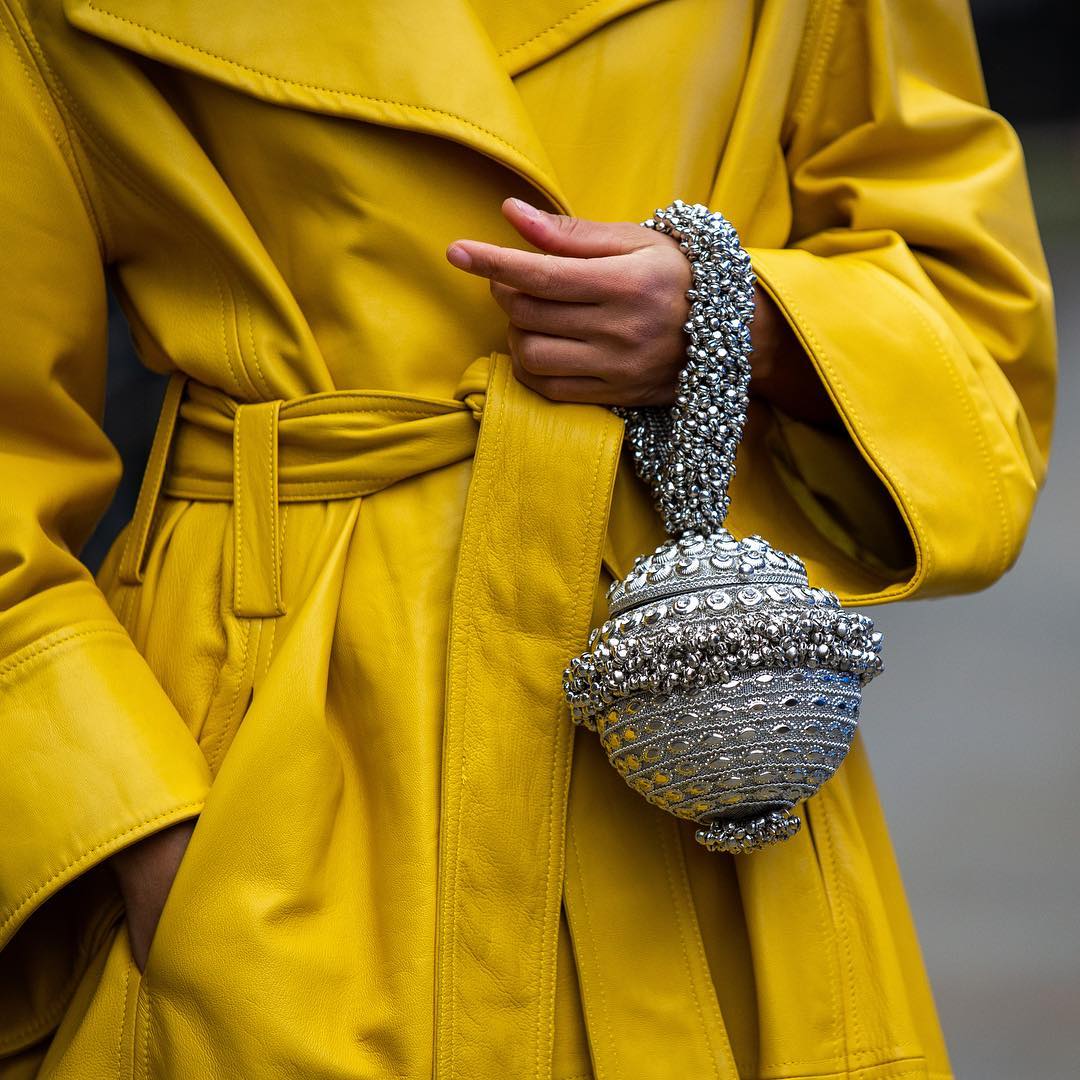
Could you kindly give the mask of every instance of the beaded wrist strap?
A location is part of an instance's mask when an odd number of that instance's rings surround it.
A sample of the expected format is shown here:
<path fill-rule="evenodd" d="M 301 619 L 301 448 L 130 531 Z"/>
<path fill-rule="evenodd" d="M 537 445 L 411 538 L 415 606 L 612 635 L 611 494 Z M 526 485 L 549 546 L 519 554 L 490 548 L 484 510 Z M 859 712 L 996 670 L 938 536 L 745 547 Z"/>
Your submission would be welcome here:
<path fill-rule="evenodd" d="M 672 814 L 700 822 L 697 839 L 713 852 L 746 853 L 794 835 L 801 821 L 789 811 L 828 780 L 847 754 L 856 730 L 863 686 L 881 671 L 881 637 L 867 616 L 843 611 L 834 593 L 810 586 L 801 559 L 774 549 L 759 535 L 737 540 L 724 528 L 737 449 L 747 417 L 755 275 L 734 228 L 721 214 L 677 201 L 643 224 L 678 240 L 692 267 L 687 357 L 672 408 L 618 408 L 638 474 L 650 486 L 670 539 L 651 554 L 639 556 L 630 572 L 608 590 L 609 619 L 589 635 L 588 650 L 572 660 L 564 675 L 564 691 L 574 721 L 597 732 L 612 764 L 635 791 Z"/>
<path fill-rule="evenodd" d="M 651 487 L 668 533 L 674 537 L 689 530 L 706 533 L 723 526 L 729 506 L 728 491 L 735 467 L 735 454 L 746 422 L 750 376 L 750 325 L 754 312 L 754 273 L 734 227 L 720 213 L 676 200 L 670 208 L 658 210 L 643 226 L 675 238 L 691 264 L 690 317 L 684 328 L 689 338 L 686 363 L 679 373 L 676 400 L 671 408 L 616 408 L 626 423 L 625 437 L 633 453 L 637 474 Z"/>

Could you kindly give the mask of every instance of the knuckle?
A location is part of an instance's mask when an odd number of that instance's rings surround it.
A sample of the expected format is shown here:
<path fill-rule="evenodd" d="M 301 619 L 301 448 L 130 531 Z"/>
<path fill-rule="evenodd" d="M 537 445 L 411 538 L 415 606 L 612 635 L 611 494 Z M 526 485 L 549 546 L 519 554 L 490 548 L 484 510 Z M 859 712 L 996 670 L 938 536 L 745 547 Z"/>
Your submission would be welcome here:
<path fill-rule="evenodd" d="M 526 334 L 519 334 L 516 354 L 523 369 L 530 374 L 542 374 L 545 369 L 543 347 L 536 335 Z"/>
<path fill-rule="evenodd" d="M 519 329 L 511 323 L 507 329 L 507 340 L 511 356 L 514 362 L 515 366 L 521 367 L 521 333 Z"/>
<path fill-rule="evenodd" d="M 534 303 L 527 295 L 520 292 L 515 292 L 507 298 L 505 306 L 508 314 L 513 322 L 523 325 L 528 323 L 534 311 Z"/>
<path fill-rule="evenodd" d="M 571 237 L 579 233 L 582 225 L 581 219 L 570 215 L 560 215 L 558 218 L 558 227 L 564 236 Z"/>
<path fill-rule="evenodd" d="M 624 353 L 635 353 L 647 344 L 655 334 L 655 325 L 652 317 L 635 306 L 629 306 L 613 319 L 608 327 L 604 336 Z"/>
<path fill-rule="evenodd" d="M 511 350 L 512 366 L 513 372 L 516 378 L 521 382 L 531 386 L 532 380 L 532 374 L 522 363 L 519 351 L 516 348 Z"/>
<path fill-rule="evenodd" d="M 506 286 L 493 279 L 489 280 L 489 290 L 496 303 L 505 311 L 509 314 L 509 307 L 512 297 L 512 291 Z"/>
<path fill-rule="evenodd" d="M 633 265 L 625 268 L 615 281 L 615 290 L 617 295 L 625 301 L 636 306 L 647 300 L 651 294 L 653 282 L 649 273 L 637 265 Z"/>
<path fill-rule="evenodd" d="M 673 329 L 682 329 L 689 315 L 689 303 L 685 295 L 685 289 L 674 290 L 669 296 L 665 312 L 667 326 Z"/>
<path fill-rule="evenodd" d="M 533 390 L 542 396 L 550 400 L 559 400 L 553 386 L 552 380 L 547 379 L 535 380 L 529 384 Z"/>
<path fill-rule="evenodd" d="M 550 400 L 555 401 L 565 401 L 572 400 L 572 396 L 569 391 L 569 379 L 554 377 L 550 377 L 540 381 L 536 387 L 537 391 Z"/>
<path fill-rule="evenodd" d="M 639 309 L 635 309 L 626 315 L 621 322 L 623 339 L 632 343 L 640 343 L 649 339 L 655 330 L 655 323 L 648 313 Z"/>

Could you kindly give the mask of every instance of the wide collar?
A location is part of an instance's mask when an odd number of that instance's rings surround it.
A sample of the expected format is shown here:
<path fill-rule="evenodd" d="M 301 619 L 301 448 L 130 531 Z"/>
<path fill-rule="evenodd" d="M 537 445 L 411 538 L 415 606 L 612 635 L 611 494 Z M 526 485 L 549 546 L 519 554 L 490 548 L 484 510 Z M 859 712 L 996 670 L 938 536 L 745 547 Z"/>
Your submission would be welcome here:
<path fill-rule="evenodd" d="M 257 4 L 250 0 L 219 0 L 213 6 L 193 0 L 63 0 L 66 17 L 79 29 L 157 61 L 193 72 L 277 104 L 439 135 L 473 148 L 523 176 L 562 211 L 570 210 L 554 170 L 512 78 L 610 21 L 655 0 L 543 0 L 532 3 L 508 3 L 504 0 L 408 0 L 343 4 L 338 0 L 278 0 Z"/>

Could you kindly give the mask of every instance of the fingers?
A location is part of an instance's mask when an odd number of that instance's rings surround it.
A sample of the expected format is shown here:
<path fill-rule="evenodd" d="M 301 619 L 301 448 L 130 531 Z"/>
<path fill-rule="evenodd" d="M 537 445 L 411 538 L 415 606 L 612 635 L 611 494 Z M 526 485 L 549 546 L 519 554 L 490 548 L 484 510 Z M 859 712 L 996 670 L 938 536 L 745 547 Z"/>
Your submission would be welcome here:
<path fill-rule="evenodd" d="M 602 329 L 602 308 L 594 303 L 573 303 L 547 300 L 533 296 L 492 280 L 491 285 L 492 296 L 508 317 L 509 322 L 523 330 L 585 341 L 603 336 Z"/>
<path fill-rule="evenodd" d="M 515 378 L 550 400 L 606 404 L 611 400 L 612 386 L 596 372 L 604 370 L 604 358 L 596 349 L 582 342 L 524 331 L 512 325 L 507 332 Z"/>
<path fill-rule="evenodd" d="M 546 255 L 469 240 L 457 240 L 447 249 L 446 258 L 456 268 L 500 283 L 544 299 L 574 302 L 596 302 L 620 296 L 627 290 L 626 269 L 622 257 L 586 259 Z"/>
<path fill-rule="evenodd" d="M 605 405 L 612 404 L 612 387 L 602 379 L 589 376 L 554 376 L 538 374 L 525 369 L 521 364 L 516 355 L 512 354 L 514 376 L 517 380 L 548 399 L 561 402 L 573 402 Z"/>
<path fill-rule="evenodd" d="M 550 400 L 609 405 L 665 403 L 664 389 L 641 386 L 637 373 L 609 351 L 581 341 L 526 331 L 512 325 L 507 333 L 515 378 Z"/>
<path fill-rule="evenodd" d="M 509 198 L 502 203 L 502 210 L 506 218 L 529 243 L 551 254 L 581 258 L 594 258 L 628 254 L 649 243 L 650 235 L 638 225 L 624 222 L 614 223 L 593 221 L 566 215 L 548 213 L 519 199 Z"/>
<path fill-rule="evenodd" d="M 512 356 L 523 371 L 535 376 L 577 378 L 590 377 L 601 383 L 610 366 L 610 361 L 602 351 L 582 341 L 523 330 L 512 324 L 508 329 L 507 338 Z"/>
<path fill-rule="evenodd" d="M 488 280 L 493 297 L 508 316 L 510 351 L 518 380 L 552 400 L 634 406 L 671 404 L 685 353 L 684 327 L 691 274 L 688 262 L 672 239 L 634 225 L 600 223 L 542 212 L 517 200 L 506 200 L 502 211 L 525 239 L 548 254 L 462 239 L 447 248 L 447 259 L 455 267 Z"/>

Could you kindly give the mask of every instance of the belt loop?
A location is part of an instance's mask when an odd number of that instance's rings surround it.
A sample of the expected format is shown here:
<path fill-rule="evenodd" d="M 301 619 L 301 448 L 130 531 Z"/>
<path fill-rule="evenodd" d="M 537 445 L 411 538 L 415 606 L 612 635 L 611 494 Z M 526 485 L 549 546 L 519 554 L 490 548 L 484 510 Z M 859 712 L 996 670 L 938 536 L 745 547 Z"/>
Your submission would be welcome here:
<path fill-rule="evenodd" d="M 238 406 L 235 414 L 233 437 L 234 613 L 242 617 L 276 617 L 285 614 L 281 593 L 281 542 L 279 532 L 278 486 L 278 422 L 281 400 Z"/>
<path fill-rule="evenodd" d="M 170 447 L 184 390 L 188 376 L 182 372 L 174 372 L 169 380 L 133 516 L 128 531 L 118 570 L 118 577 L 124 584 L 137 585 L 143 581 L 143 563 L 159 495 L 162 487 Z"/>

